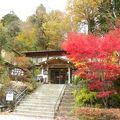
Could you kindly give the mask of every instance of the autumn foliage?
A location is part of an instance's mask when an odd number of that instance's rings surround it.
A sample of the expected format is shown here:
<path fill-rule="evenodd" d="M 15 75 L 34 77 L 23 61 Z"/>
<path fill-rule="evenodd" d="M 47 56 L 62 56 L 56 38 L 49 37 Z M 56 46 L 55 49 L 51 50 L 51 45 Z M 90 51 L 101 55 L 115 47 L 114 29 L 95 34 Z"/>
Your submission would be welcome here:
<path fill-rule="evenodd" d="M 62 48 L 68 53 L 68 57 L 73 61 L 78 69 L 76 72 L 76 74 L 87 80 L 87 84 L 89 89 L 92 91 L 96 91 L 97 93 L 97 97 L 100 98 L 108 98 L 113 95 L 116 94 L 117 94 L 117 92 L 113 86 L 113 81 L 115 81 L 119 75 L 120 73 L 120 67 L 119 63 L 120 55 L 119 56 L 120 50 L 120 29 L 116 29 L 113 31 L 111 31 L 103 36 L 95 36 L 91 34 L 89 35 L 87 35 L 79 33 L 69 33 L 66 41 L 62 44 Z"/>
<path fill-rule="evenodd" d="M 102 120 L 119 120 L 120 118 L 120 109 L 107 109 L 95 108 L 81 107 L 82 108 L 78 107 L 74 112 L 75 116 L 76 116 L 81 119 L 84 120 L 82 119 L 87 120 L 99 120 L 97 119 Z"/>
<path fill-rule="evenodd" d="M 32 64 L 28 58 L 24 56 L 20 57 L 16 57 L 15 62 L 17 66 L 23 69 L 28 69 Z"/>

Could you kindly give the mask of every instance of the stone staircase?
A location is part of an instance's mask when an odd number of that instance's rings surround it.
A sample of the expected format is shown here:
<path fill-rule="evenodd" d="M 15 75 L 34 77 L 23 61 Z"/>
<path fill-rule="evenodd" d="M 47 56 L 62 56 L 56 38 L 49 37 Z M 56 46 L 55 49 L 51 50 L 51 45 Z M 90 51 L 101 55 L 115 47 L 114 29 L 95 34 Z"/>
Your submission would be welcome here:
<path fill-rule="evenodd" d="M 62 97 L 65 87 L 65 85 L 53 84 L 43 84 L 41 87 L 37 88 L 37 90 L 33 93 L 27 96 L 26 97 L 20 104 L 20 105 L 16 107 L 15 112 L 13 114 L 17 115 L 28 116 L 35 117 L 43 119 L 43 118 L 46 119 L 52 119 L 50 120 L 54 119 L 54 113 L 55 107 L 58 107 L 59 106 L 59 102 Z"/>
<path fill-rule="evenodd" d="M 75 88 L 75 86 L 73 86 L 67 85 L 64 92 L 63 97 L 60 104 L 59 108 L 56 114 L 56 118 L 55 116 L 56 120 L 58 119 L 73 120 L 79 120 L 74 116 L 73 112 L 75 104 L 75 102 L 74 98 L 73 93 L 72 93 Z"/>

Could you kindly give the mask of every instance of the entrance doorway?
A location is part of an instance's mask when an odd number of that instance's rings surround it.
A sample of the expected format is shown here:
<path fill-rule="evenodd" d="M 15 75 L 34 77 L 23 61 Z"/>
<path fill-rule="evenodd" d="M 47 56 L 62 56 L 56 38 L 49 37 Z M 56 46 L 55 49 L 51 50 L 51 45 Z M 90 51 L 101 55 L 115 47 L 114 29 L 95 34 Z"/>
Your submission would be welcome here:
<path fill-rule="evenodd" d="M 65 84 L 65 83 L 68 79 L 68 73 L 67 75 L 68 71 L 68 70 L 64 68 L 60 68 L 58 69 L 56 68 L 52 69 L 54 68 L 50 69 L 50 77 L 51 83 L 58 84 Z"/>

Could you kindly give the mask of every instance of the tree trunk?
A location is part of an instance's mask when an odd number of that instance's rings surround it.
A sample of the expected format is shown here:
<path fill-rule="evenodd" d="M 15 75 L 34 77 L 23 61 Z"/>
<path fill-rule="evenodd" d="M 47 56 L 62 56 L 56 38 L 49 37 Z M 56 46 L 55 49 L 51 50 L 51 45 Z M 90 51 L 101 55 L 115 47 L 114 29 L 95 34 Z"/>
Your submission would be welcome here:
<path fill-rule="evenodd" d="M 90 33 L 94 33 L 95 26 L 95 22 L 94 19 L 90 19 L 86 21 L 88 21 L 88 35 Z"/>
<path fill-rule="evenodd" d="M 2 53 L 2 48 L 0 46 L 0 63 L 2 59 L 2 54 L 1 51 Z"/>
<path fill-rule="evenodd" d="M 112 13 L 115 19 L 117 16 L 116 17 L 115 6 L 115 1 L 113 0 L 109 1 L 111 2 L 112 12 Z"/>

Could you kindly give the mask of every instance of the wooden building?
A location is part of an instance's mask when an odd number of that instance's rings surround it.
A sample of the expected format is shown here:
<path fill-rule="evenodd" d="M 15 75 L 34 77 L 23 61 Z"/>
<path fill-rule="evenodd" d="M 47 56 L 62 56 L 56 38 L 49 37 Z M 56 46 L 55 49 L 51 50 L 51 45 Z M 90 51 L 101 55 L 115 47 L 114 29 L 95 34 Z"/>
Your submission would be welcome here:
<path fill-rule="evenodd" d="M 71 82 L 72 76 L 73 71 L 74 67 L 73 63 L 67 58 L 65 54 L 66 54 L 65 51 L 61 50 L 54 50 L 50 51 L 43 51 L 35 52 L 37 51 L 24 52 L 24 54 L 32 60 L 35 65 L 39 68 L 40 72 L 41 73 L 37 75 L 40 76 L 42 76 L 45 82 L 50 83 L 60 84 L 69 83 Z"/>

